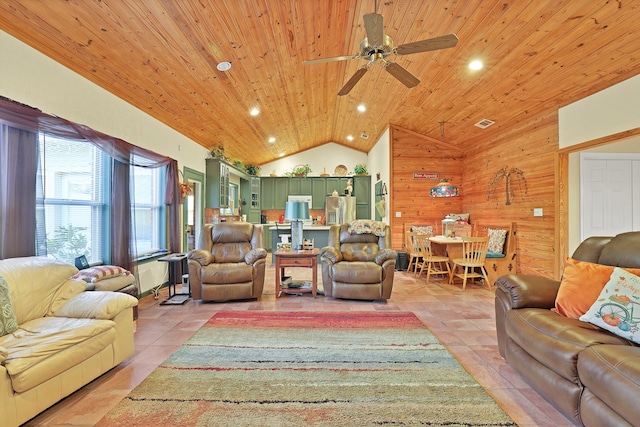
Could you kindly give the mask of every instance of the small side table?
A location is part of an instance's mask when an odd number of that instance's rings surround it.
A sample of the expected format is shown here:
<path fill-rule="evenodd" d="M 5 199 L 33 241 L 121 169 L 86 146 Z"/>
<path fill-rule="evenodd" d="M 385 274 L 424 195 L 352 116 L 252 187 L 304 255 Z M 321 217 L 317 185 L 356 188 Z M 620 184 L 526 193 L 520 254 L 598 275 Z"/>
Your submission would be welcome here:
<path fill-rule="evenodd" d="M 297 294 L 307 292 L 311 292 L 314 298 L 317 296 L 317 258 L 319 251 L 317 248 L 309 250 L 279 250 L 274 253 L 276 267 L 275 270 L 276 274 L 275 285 L 276 297 L 280 297 L 281 293 L 292 293 Z M 312 285 L 311 289 L 305 288 L 281 288 L 281 281 L 286 267 L 306 267 L 312 269 Z"/>
<path fill-rule="evenodd" d="M 167 299 L 160 304 L 165 305 L 182 304 L 191 297 L 190 286 L 188 292 L 176 293 L 176 285 L 182 278 L 183 274 L 187 269 L 186 262 L 187 264 L 187 255 L 183 253 L 178 253 L 174 254 L 171 254 L 158 259 L 158 261 L 168 263 L 169 282 L 168 284 L 169 294 Z M 175 297 L 184 297 L 173 300 L 171 300 Z"/>

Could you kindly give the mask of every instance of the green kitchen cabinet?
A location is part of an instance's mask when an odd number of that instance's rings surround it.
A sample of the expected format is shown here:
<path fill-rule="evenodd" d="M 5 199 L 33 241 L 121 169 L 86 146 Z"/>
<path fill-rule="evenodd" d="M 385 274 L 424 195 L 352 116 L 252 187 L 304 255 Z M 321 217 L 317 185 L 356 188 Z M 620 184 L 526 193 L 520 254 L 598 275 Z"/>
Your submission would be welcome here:
<path fill-rule="evenodd" d="M 272 248 L 272 240 L 271 225 L 267 224 L 262 224 L 263 236 L 263 244 L 265 249 L 269 252 L 271 252 Z"/>
<path fill-rule="evenodd" d="M 206 159 L 206 207 L 219 208 L 229 208 L 229 176 L 230 170 L 229 165 L 217 159 Z"/>
<path fill-rule="evenodd" d="M 328 195 L 332 194 L 335 189 L 340 197 L 345 194 L 345 190 L 349 178 L 345 177 L 326 177 L 326 194 Z"/>
<path fill-rule="evenodd" d="M 289 178 L 289 182 L 288 195 L 308 195 L 312 194 L 312 181 L 316 178 L 304 177 L 294 177 Z"/>
<path fill-rule="evenodd" d="M 261 209 L 266 210 L 285 209 L 287 198 L 289 194 L 289 182 L 290 178 L 282 177 L 263 177 L 261 180 Z"/>
<path fill-rule="evenodd" d="M 241 179 L 240 189 L 241 191 L 241 197 L 244 204 L 242 206 L 242 214 L 247 215 L 247 222 L 256 223 L 260 223 L 261 207 L 260 201 L 261 197 L 261 192 L 260 177 L 250 176 L 249 179 Z"/>
<path fill-rule="evenodd" d="M 311 182 L 312 205 L 311 209 L 318 210 L 324 210 L 325 206 L 325 199 L 327 195 L 326 184 L 326 180 L 323 176 L 318 178 L 313 178 Z"/>
<path fill-rule="evenodd" d="M 371 176 L 353 176 L 353 194 L 356 198 L 356 219 L 371 219 Z"/>

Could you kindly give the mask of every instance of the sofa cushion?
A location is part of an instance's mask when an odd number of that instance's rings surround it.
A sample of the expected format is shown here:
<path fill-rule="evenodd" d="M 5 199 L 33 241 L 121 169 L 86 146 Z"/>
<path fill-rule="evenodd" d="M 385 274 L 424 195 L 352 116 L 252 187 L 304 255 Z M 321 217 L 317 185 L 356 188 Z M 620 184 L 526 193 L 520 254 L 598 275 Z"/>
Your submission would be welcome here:
<path fill-rule="evenodd" d="M 564 316 L 577 319 L 585 313 L 597 299 L 600 293 L 612 274 L 614 267 L 610 266 L 587 262 L 580 261 L 567 257 L 560 287 L 556 298 L 555 311 Z M 640 273 L 640 269 L 625 269 L 634 273 Z"/>
<path fill-rule="evenodd" d="M 253 280 L 253 274 L 254 270 L 252 266 L 242 262 L 236 263 L 212 264 L 201 268 L 201 284 L 228 284 L 250 282 Z"/>
<path fill-rule="evenodd" d="M 17 320 L 13 310 L 10 292 L 7 284 L 4 278 L 0 275 L 0 337 L 13 332 L 18 328 Z"/>
<path fill-rule="evenodd" d="M 596 301 L 580 319 L 603 328 L 617 335 L 640 344 L 640 335 L 637 321 L 639 316 L 633 312 L 640 309 L 640 277 L 616 266 L 609 280 L 600 293 Z"/>
<path fill-rule="evenodd" d="M 382 267 L 374 262 L 350 262 L 346 263 L 338 263 L 332 266 L 333 281 L 338 282 L 357 284 L 369 284 L 380 283 L 382 279 Z"/>
<path fill-rule="evenodd" d="M 593 325 L 574 319 L 564 317 L 546 309 L 527 308 L 527 309 L 510 310 L 506 316 L 506 332 L 509 337 L 536 360 L 561 376 L 577 384 L 578 380 L 576 364 L 579 352 L 592 345 L 603 344 L 631 345 L 629 341 L 604 331 Z"/>
<path fill-rule="evenodd" d="M 71 276 L 78 272 L 75 266 L 46 257 L 25 257 L 0 260 L 0 276 L 4 277 L 10 289 L 13 303 L 13 309 L 19 325 L 34 319 L 44 317 L 50 308 L 53 299 L 58 293 L 60 287 L 64 285 Z"/>
<path fill-rule="evenodd" d="M 606 345 L 599 345 L 591 347 L 580 353 L 578 360 L 578 371 L 581 381 L 587 389 L 601 401 L 631 424 L 640 420 L 640 405 L 638 405 L 638 395 L 640 395 L 640 347 L 625 347 Z M 609 420 L 610 425 L 621 425 Z"/>
<path fill-rule="evenodd" d="M 8 355 L 4 364 L 11 379 L 14 391 L 23 392 L 54 377 L 99 352 L 114 341 L 116 336 L 115 323 L 109 320 L 75 319 L 56 317 L 44 317 L 24 323 L 13 333 L 0 338 L 0 346 L 7 349 Z"/>
<path fill-rule="evenodd" d="M 131 272 L 119 266 L 107 265 L 103 265 L 82 270 L 75 274 L 73 278 L 81 279 L 88 283 L 93 282 L 98 282 L 102 280 L 106 280 L 115 277 L 125 275 L 131 275 Z"/>

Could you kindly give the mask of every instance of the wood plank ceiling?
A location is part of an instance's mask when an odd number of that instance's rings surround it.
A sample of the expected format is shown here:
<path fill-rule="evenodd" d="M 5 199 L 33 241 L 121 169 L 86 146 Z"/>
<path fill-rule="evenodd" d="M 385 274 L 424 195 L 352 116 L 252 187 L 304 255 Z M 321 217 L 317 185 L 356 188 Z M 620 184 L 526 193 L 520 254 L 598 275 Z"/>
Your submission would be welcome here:
<path fill-rule="evenodd" d="M 440 138 L 439 120 L 446 120 L 446 141 L 464 149 L 465 141 L 484 133 L 489 142 L 491 136 L 525 117 L 562 106 L 638 74 L 640 50 L 640 0 L 543 0 L 533 1 L 511 0 L 385 0 L 139 0 L 31 0 L 0 3 L 0 28 L 209 149 L 223 144 L 227 155 L 246 164 L 264 164 L 284 153 L 288 155 L 333 141 L 367 153 L 389 123 L 432 137 Z M 366 36 L 362 16 L 375 10 L 384 16 L 384 30 L 397 45 L 453 33 L 461 39 L 455 48 L 390 58 L 422 80 L 416 88 L 408 89 L 377 65 L 372 67 L 348 95 L 340 97 L 336 93 L 365 61 L 355 60 L 303 65 L 303 60 L 357 54 L 360 41 Z M 466 65 L 473 59 L 481 59 L 485 65 L 481 71 L 471 72 Z M 484 131 L 473 124 L 485 118 L 497 123 Z M 215 68 L 220 61 L 231 61 L 233 68 L 223 73 Z M 355 109 L 361 102 L 369 109 L 363 114 Z M 254 118 L 248 114 L 254 106 L 262 112 Z M 371 136 L 362 140 L 362 132 Z"/>

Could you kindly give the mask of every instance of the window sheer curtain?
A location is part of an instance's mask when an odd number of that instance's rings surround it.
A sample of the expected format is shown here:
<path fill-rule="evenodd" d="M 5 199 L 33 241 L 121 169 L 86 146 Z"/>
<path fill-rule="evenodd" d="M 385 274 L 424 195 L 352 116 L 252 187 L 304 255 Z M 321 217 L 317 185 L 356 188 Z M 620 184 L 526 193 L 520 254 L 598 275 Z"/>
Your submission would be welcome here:
<path fill-rule="evenodd" d="M 179 203 L 177 161 L 70 121 L 46 114 L 36 109 L 0 97 L 0 205 L 0 259 L 21 256 L 30 256 L 43 253 L 35 249 L 36 231 L 42 224 L 36 224 L 36 202 L 38 198 L 37 190 L 43 186 L 36 181 L 41 178 L 38 172 L 38 133 L 43 132 L 57 137 L 88 141 L 113 159 L 113 171 L 110 230 L 111 263 L 125 267 L 131 271 L 135 270 L 135 246 L 132 241 L 133 234 L 131 212 L 133 202 L 130 188 L 131 166 L 156 168 L 166 167 L 165 203 L 169 206 L 169 249 L 173 252 L 180 252 Z"/>

